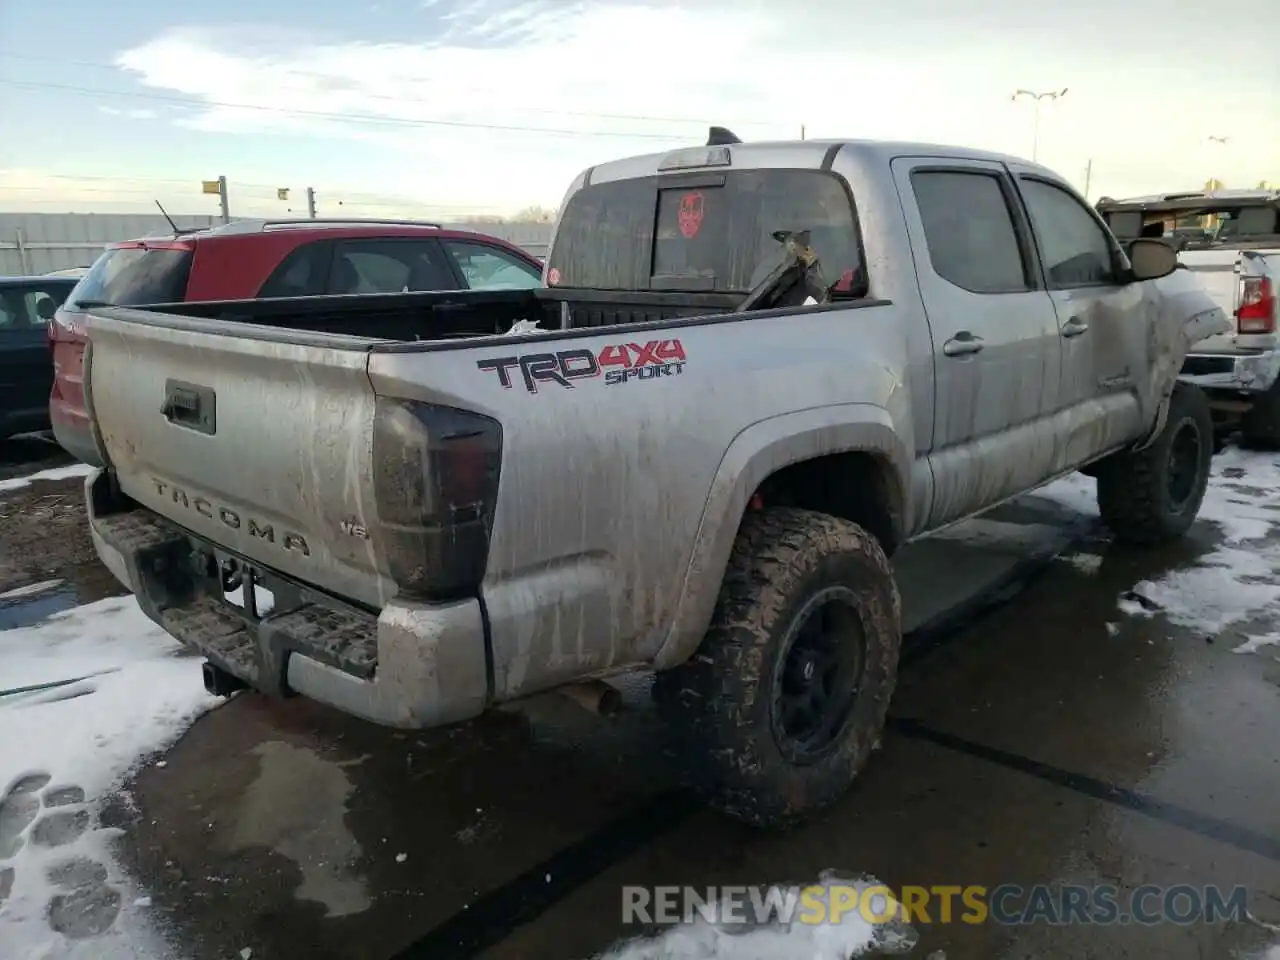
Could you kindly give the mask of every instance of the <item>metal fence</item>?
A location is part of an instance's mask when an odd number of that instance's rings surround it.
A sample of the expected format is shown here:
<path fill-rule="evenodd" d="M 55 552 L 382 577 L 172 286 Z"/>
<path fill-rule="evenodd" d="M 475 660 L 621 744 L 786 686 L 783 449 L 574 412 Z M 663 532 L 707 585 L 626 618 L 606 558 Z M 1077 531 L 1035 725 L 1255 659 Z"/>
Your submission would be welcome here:
<path fill-rule="evenodd" d="M 168 232 L 169 224 L 160 215 L 0 213 L 0 276 L 33 275 L 92 264 L 106 244 Z M 446 227 L 475 231 L 508 240 L 537 256 L 544 256 L 550 240 L 551 225 L 537 223 L 445 224 Z M 184 228 L 216 225 L 220 218 L 209 216 L 173 216 L 174 222 Z"/>

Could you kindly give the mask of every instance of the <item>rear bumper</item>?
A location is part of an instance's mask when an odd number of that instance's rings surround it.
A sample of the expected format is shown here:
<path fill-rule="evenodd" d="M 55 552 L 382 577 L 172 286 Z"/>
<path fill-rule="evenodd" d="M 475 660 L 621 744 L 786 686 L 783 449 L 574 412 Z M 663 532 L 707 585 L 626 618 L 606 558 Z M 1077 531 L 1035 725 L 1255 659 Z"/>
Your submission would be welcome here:
<path fill-rule="evenodd" d="M 438 605 L 392 599 L 376 616 L 262 570 L 277 599 L 277 608 L 263 617 L 252 616 L 224 600 L 213 560 L 216 548 L 118 495 L 108 472 L 98 469 L 85 482 L 92 540 L 103 563 L 136 597 L 144 613 L 178 640 L 253 688 L 275 695 L 299 694 L 381 725 L 406 728 L 428 728 L 479 716 L 490 700 L 483 614 L 478 599 Z"/>
<path fill-rule="evenodd" d="M 55 437 L 59 445 L 78 460 L 92 466 L 102 466 L 102 459 L 97 448 L 88 416 L 84 410 L 66 402 L 55 395 L 51 398 L 49 406 L 49 422 Z"/>
<path fill-rule="evenodd" d="M 1210 393 L 1211 403 L 1217 397 L 1234 397 L 1239 401 L 1250 401 L 1270 390 L 1280 378 L 1280 349 L 1236 354 L 1191 353 L 1185 360 L 1179 379 L 1198 386 Z"/>

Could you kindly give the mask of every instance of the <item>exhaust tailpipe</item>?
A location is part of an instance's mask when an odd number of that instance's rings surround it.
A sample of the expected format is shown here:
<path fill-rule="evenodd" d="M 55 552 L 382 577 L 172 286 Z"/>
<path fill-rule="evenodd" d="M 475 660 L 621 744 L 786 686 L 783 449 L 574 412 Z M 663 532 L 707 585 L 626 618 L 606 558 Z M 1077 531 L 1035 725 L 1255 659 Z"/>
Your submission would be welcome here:
<path fill-rule="evenodd" d="M 622 703 L 621 694 L 617 689 L 602 681 L 596 680 L 572 684 L 558 689 L 560 693 L 590 712 L 600 716 L 611 716 L 617 713 Z"/>
<path fill-rule="evenodd" d="M 248 688 L 246 683 L 228 672 L 206 661 L 202 666 L 202 676 L 205 689 L 209 694 L 219 697 L 228 697 L 237 691 Z"/>

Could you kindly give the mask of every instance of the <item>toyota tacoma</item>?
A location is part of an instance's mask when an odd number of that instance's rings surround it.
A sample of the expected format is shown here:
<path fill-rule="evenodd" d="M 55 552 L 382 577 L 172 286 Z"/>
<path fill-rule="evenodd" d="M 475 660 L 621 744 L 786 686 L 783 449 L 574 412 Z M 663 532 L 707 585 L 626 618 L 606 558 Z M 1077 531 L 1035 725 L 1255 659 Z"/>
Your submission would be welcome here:
<path fill-rule="evenodd" d="M 421 729 L 465 720 L 499 704 L 639 668 L 656 670 L 655 701 L 678 727 L 693 783 L 711 804 L 754 825 L 783 825 L 830 804 L 845 791 L 878 745 L 897 674 L 902 622 L 891 557 L 904 544 L 1081 468 L 1096 476 L 1100 514 L 1118 538 L 1145 545 L 1180 536 L 1196 518 L 1212 454 L 1210 412 L 1201 390 L 1176 380 L 1189 344 L 1227 329 L 1227 319 L 1163 240 L 1139 237 L 1122 246 L 1081 196 L 1047 168 L 988 152 L 914 144 L 844 141 L 744 144 L 720 132 L 705 145 L 601 164 L 578 175 L 564 199 L 539 289 L 181 303 L 144 309 L 88 305 L 87 406 L 100 469 L 86 481 L 92 533 L 99 555 L 155 622 L 206 657 L 209 689 L 306 696 L 383 725 Z"/>

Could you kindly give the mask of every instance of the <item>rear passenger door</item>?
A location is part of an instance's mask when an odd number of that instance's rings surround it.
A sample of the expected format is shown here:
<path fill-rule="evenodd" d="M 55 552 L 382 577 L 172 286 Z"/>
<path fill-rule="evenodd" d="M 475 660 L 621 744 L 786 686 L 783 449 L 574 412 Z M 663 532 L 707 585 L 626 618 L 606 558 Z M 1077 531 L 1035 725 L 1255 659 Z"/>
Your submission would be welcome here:
<path fill-rule="evenodd" d="M 1149 368 L 1148 324 L 1143 309 L 1146 296 L 1145 284 L 1119 282 L 1123 254 L 1097 214 L 1065 185 L 1034 169 L 1013 165 L 1020 192 L 1032 226 L 1049 292 L 1055 306 L 1058 331 L 1063 353 L 1059 425 L 1059 471 L 1072 468 L 1136 436 L 1143 426 L 1139 399 L 1140 379 Z"/>
<path fill-rule="evenodd" d="M 327 292 L 334 252 L 334 243 L 330 241 L 313 241 L 302 245 L 288 254 L 262 286 L 257 295 L 261 298 L 285 298 L 323 295 Z"/>
<path fill-rule="evenodd" d="M 437 240 L 401 239 L 345 240 L 336 244 L 326 291 L 331 294 L 355 294 L 392 293 L 459 289 L 461 285 Z"/>
<path fill-rule="evenodd" d="M 933 448 L 930 455 L 935 481 L 929 526 L 936 526 L 977 512 L 1042 481 L 1053 467 L 1053 438 L 1040 436 L 1057 405 L 1061 349 L 1054 306 L 1039 277 L 1027 223 L 1011 177 L 1002 165 L 992 162 L 927 158 L 897 158 L 892 168 L 902 203 L 933 343 L 936 386 Z"/>
<path fill-rule="evenodd" d="M 66 297 L 70 288 L 66 283 L 47 286 L 19 285 L 0 289 L 0 418 L 5 429 L 27 430 L 47 427 L 47 411 L 53 374 L 48 337 L 48 319 Z"/>

